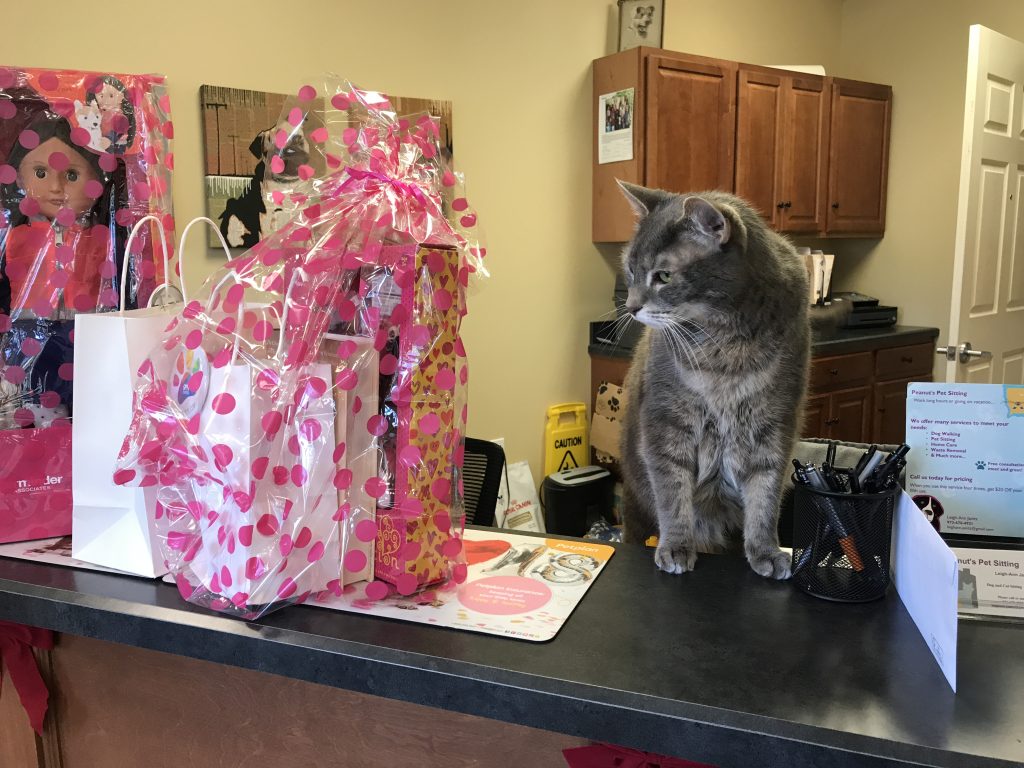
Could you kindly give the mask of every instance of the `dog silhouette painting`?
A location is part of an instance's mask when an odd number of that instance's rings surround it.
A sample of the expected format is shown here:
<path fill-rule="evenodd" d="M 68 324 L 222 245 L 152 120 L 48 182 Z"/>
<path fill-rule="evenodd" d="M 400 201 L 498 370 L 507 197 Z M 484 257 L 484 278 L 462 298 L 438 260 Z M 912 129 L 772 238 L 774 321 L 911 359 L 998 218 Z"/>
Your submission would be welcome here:
<path fill-rule="evenodd" d="M 303 133 L 284 122 L 260 131 L 252 140 L 249 150 L 258 161 L 255 167 L 247 188 L 241 195 L 227 198 L 224 210 L 220 217 L 221 232 L 231 247 L 250 248 L 260 240 L 279 228 L 287 219 L 281 208 L 275 207 L 271 198 L 275 190 L 288 191 L 299 181 L 298 168 L 309 163 L 309 144 Z M 275 145 L 274 136 L 282 129 L 288 134 L 287 144 L 279 151 Z M 270 160 L 274 154 L 280 154 L 283 162 L 283 167 L 279 173 L 272 170 Z"/>

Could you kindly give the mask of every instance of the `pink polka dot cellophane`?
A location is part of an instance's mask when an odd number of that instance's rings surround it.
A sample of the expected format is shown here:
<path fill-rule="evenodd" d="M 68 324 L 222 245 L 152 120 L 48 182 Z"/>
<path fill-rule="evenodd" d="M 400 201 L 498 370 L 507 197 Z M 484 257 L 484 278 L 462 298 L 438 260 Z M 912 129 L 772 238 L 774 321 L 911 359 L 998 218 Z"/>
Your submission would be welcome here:
<path fill-rule="evenodd" d="M 427 115 L 396 116 L 385 96 L 332 79 L 300 87 L 281 113 L 271 170 L 300 132 L 310 155 L 292 185 L 276 185 L 265 202 L 285 217 L 285 225 L 212 275 L 201 293 L 173 320 L 137 375 L 133 421 L 114 474 L 117 483 L 157 487 L 156 525 L 165 559 L 186 600 L 249 619 L 322 590 L 340 594 L 349 583 L 370 601 L 427 588 L 452 589 L 465 575 L 461 542 L 463 514 L 460 475 L 468 377 L 465 348 L 459 334 L 470 276 L 484 274 L 484 250 L 472 234 L 477 220 L 467 205 L 460 178 L 442 157 L 436 122 Z"/>
<path fill-rule="evenodd" d="M 131 255 L 125 253 L 129 232 L 137 221 L 151 214 L 174 236 L 169 173 L 173 162 L 169 140 L 162 127 L 170 124 L 170 107 L 163 76 L 0 67 L 0 389 L 0 452 L 9 459 L 0 463 L 0 541 L 70 534 L 72 513 L 70 435 L 74 370 L 74 317 L 77 313 L 115 311 L 120 305 L 122 266 L 127 262 L 126 308 L 144 305 L 155 286 L 163 279 L 163 262 L 154 263 L 153 229 L 143 229 L 134 241 Z M 24 445 L 47 446 L 47 461 L 29 460 Z M 24 434 L 54 429 L 68 435 Z"/>

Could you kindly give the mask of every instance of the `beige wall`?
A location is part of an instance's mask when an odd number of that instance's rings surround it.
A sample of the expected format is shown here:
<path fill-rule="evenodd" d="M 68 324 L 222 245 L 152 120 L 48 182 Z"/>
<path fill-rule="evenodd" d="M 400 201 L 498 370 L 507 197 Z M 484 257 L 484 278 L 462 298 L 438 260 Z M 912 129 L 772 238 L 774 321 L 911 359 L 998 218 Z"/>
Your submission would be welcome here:
<path fill-rule="evenodd" d="M 527 458 L 540 482 L 544 409 L 551 403 L 588 399 L 587 323 L 609 309 L 613 282 L 612 259 L 590 243 L 591 60 L 614 50 L 615 3 L 596 0 L 447 0 L 393 0 L 289 4 L 252 0 L 245 4 L 185 1 L 157 5 L 109 1 L 102 14 L 83 13 L 67 2 L 69 23 L 11 30 L 4 38 L 3 63 L 28 66 L 162 73 L 168 75 L 175 126 L 174 203 L 180 224 L 204 212 L 198 90 L 200 83 L 291 92 L 310 75 L 329 69 L 364 86 L 405 95 L 421 95 L 453 100 L 456 163 L 467 175 L 471 202 L 477 207 L 489 247 L 492 278 L 473 292 L 465 333 L 471 359 L 471 433 L 484 437 L 506 436 L 511 460 Z M 842 10 L 840 0 L 722 0 L 714 4 L 668 0 L 665 47 L 758 63 L 836 63 Z M 200 281 L 214 263 L 197 238 L 190 245 L 189 279 Z M 55 18 L 60 3 L 49 3 L 40 13 Z"/>
<path fill-rule="evenodd" d="M 959 181 L 969 25 L 977 22 L 1016 39 L 1024 40 L 1024 4 L 1002 0 L 898 0 L 845 0 L 842 5 L 841 72 L 849 77 L 892 84 L 894 93 L 886 235 L 881 241 L 840 246 L 843 257 L 836 278 L 840 287 L 853 287 L 900 306 L 900 323 L 940 327 L 940 344 L 947 339 L 953 278 L 953 253 Z M 944 380 L 945 368 L 936 357 L 936 375 Z"/>

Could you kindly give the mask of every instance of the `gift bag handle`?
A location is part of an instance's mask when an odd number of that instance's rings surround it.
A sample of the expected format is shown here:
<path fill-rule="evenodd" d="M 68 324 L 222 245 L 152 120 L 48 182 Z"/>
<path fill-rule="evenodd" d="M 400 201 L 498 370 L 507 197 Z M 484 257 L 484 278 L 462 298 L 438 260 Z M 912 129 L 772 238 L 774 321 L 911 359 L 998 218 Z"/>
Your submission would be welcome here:
<path fill-rule="evenodd" d="M 275 358 L 280 359 L 282 354 L 285 340 L 288 314 L 288 302 L 291 297 L 293 288 L 297 282 L 296 278 L 301 276 L 304 281 L 307 276 L 305 270 L 301 267 L 296 267 L 293 272 L 291 279 L 282 302 L 282 312 L 280 316 L 280 329 L 278 345 L 275 354 Z"/>
<path fill-rule="evenodd" d="M 189 222 L 184 229 L 179 240 L 178 250 L 179 284 L 180 282 L 183 303 L 188 304 L 187 293 L 184 276 L 185 245 L 190 231 L 195 224 L 202 222 L 209 224 L 213 228 L 214 232 L 219 240 L 227 260 L 230 261 L 232 257 L 227 243 L 215 222 L 206 217 L 196 217 Z"/>
<path fill-rule="evenodd" d="M 236 324 L 235 328 L 232 332 L 234 339 L 232 346 L 232 352 L 229 365 L 234 365 L 237 360 L 240 344 L 241 335 L 240 330 L 243 320 L 245 301 L 239 301 L 236 313 Z M 236 285 L 241 285 L 244 289 L 244 284 L 236 271 L 232 269 L 225 274 L 212 289 L 206 303 L 205 312 L 209 316 L 210 307 L 214 300 L 219 294 L 220 290 L 229 279 L 233 279 Z M 190 225 L 199 219 L 191 221 Z"/>
<path fill-rule="evenodd" d="M 162 222 L 155 215 L 147 215 L 140 219 L 133 227 L 130 233 L 126 245 L 121 277 L 119 312 L 124 313 L 126 304 L 127 275 L 131 259 L 131 248 L 134 241 L 143 224 L 150 220 L 156 223 L 163 253 L 164 271 L 165 280 L 161 285 L 169 285 L 169 251 Z M 150 296 L 150 303 L 157 292 L 155 289 Z M 182 281 L 182 293 L 184 297 L 184 285 Z M 146 306 L 152 306 L 148 302 Z"/>
<path fill-rule="evenodd" d="M 304 280 L 306 276 L 305 270 L 298 266 L 294 271 L 282 302 L 282 311 L 279 316 L 280 326 L 279 340 L 274 357 L 279 359 L 283 351 L 288 313 L 288 303 L 295 285 L 299 276 Z M 245 302 L 240 300 L 236 315 L 236 327 L 230 362 L 231 366 L 236 362 L 240 346 L 241 335 L 237 330 L 242 323 Z M 206 308 L 207 314 L 214 296 L 218 295 L 219 291 L 229 279 L 233 279 L 236 284 L 244 285 L 241 279 L 236 272 L 231 270 L 213 287 Z M 270 306 L 270 311 L 277 315 L 276 311 Z"/>
<path fill-rule="evenodd" d="M 178 251 L 179 265 L 183 263 L 184 247 L 190 230 L 197 223 L 204 222 L 210 225 L 219 240 L 227 261 L 231 261 L 232 256 L 227 243 L 217 224 L 207 217 L 196 217 L 190 221 L 183 231 L 179 243 Z"/>

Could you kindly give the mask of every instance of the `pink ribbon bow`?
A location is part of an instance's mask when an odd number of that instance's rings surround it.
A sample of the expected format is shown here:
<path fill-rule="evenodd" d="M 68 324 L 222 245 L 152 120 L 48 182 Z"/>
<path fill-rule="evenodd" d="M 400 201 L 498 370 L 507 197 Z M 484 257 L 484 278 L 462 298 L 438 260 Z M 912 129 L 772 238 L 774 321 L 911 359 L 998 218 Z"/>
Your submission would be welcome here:
<path fill-rule="evenodd" d="M 391 186 L 404 195 L 411 196 L 424 206 L 428 204 L 427 198 L 420 186 L 416 184 L 403 181 L 378 172 L 356 168 L 348 166 L 345 170 L 350 179 L 363 181 L 372 179 Z M 343 190 L 347 183 L 342 185 Z"/>
<path fill-rule="evenodd" d="M 40 674 L 32 648 L 51 650 L 54 644 L 52 631 L 9 622 L 0 621 L 0 683 L 2 683 L 2 667 L 6 666 L 23 707 L 28 715 L 30 724 L 36 733 L 41 735 L 43 723 L 48 707 L 49 692 Z"/>

